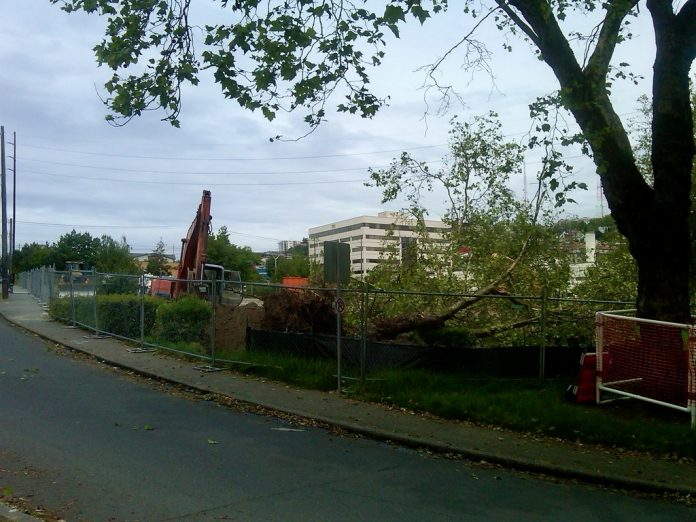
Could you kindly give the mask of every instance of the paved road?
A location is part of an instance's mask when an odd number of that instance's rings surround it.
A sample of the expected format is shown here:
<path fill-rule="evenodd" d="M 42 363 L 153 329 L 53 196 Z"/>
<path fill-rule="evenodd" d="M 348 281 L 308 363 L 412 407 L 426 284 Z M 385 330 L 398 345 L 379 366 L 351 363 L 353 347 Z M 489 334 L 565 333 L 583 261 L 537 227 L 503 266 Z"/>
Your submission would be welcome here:
<path fill-rule="evenodd" d="M 696 520 L 696 511 L 686 506 L 644 499 L 573 484 L 556 484 L 463 462 L 438 459 L 366 439 L 339 437 L 317 428 L 298 428 L 277 419 L 253 415 L 170 394 L 132 379 L 111 368 L 54 354 L 42 340 L 0 321 L 0 486 L 72 521 L 256 520 L 260 521 L 357 520 L 515 520 L 613 521 Z"/>

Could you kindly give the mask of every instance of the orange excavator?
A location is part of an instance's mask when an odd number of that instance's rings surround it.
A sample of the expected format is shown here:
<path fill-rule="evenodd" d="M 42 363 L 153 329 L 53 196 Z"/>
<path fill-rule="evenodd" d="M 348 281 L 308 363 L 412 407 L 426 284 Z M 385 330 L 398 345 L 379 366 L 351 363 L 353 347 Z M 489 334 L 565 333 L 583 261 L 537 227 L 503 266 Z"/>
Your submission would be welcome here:
<path fill-rule="evenodd" d="M 182 238 L 181 256 L 173 296 L 177 297 L 183 293 L 190 293 L 190 281 L 200 280 L 204 279 L 204 270 L 207 260 L 207 241 L 211 228 L 211 192 L 205 189 L 195 217 L 189 228 L 186 238 Z M 220 270 L 217 279 L 222 279 L 222 266 Z"/>
<path fill-rule="evenodd" d="M 182 245 L 179 266 L 175 280 L 161 278 L 153 280 L 150 289 L 150 294 L 165 297 L 178 297 L 183 294 L 197 294 L 207 298 L 213 293 L 213 283 L 217 282 L 215 291 L 218 302 L 234 302 L 238 300 L 237 294 L 241 297 L 240 273 L 236 271 L 225 270 L 223 266 L 207 263 L 207 242 L 211 229 L 211 191 L 204 190 L 196 215 L 189 228 L 186 237 L 182 239 Z"/>

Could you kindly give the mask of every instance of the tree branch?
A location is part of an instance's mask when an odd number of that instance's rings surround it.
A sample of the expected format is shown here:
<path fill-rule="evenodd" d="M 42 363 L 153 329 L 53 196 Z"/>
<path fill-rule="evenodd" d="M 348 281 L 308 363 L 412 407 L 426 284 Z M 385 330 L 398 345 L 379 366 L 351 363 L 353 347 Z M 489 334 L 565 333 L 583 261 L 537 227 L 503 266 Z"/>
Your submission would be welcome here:
<path fill-rule="evenodd" d="M 612 0 L 607 7 L 607 12 L 593 52 L 585 69 L 587 75 L 594 81 L 600 81 L 604 79 L 608 72 L 609 65 L 617 43 L 622 21 L 637 4 L 639 0 Z"/>
<path fill-rule="evenodd" d="M 538 37 L 535 43 L 541 52 L 543 60 L 552 68 L 562 86 L 566 86 L 579 83 L 583 78 L 582 70 L 565 36 L 559 26 L 551 7 L 546 1 L 532 0 L 510 0 L 506 2 L 520 12 L 529 26 Z"/>
<path fill-rule="evenodd" d="M 501 9 L 506 13 L 515 24 L 517 26 L 528 36 L 533 43 L 539 47 L 540 43 L 539 37 L 533 29 L 521 19 L 505 0 L 496 0 L 496 2 Z"/>
<path fill-rule="evenodd" d="M 500 283 L 509 277 L 516 268 L 525 254 L 531 238 L 531 236 L 527 236 L 517 256 L 510 265 L 507 270 L 487 286 L 477 292 L 475 297 L 466 299 L 452 305 L 445 313 L 440 316 L 444 322 L 454 317 L 463 310 L 473 305 L 482 299 L 489 295 L 497 294 Z"/>
<path fill-rule="evenodd" d="M 511 323 L 499 325 L 495 325 L 487 329 L 472 331 L 471 333 L 474 337 L 481 338 L 490 337 L 500 333 L 524 327 L 541 321 L 539 317 L 535 317 Z"/>
<path fill-rule="evenodd" d="M 498 285 L 514 271 L 526 252 L 531 238 L 531 234 L 525 240 L 520 251 L 507 270 L 491 283 L 477 292 L 475 296 L 461 300 L 453 304 L 444 312 L 440 314 L 426 314 L 420 313 L 404 316 L 389 318 L 376 322 L 369 333 L 370 337 L 377 339 L 393 339 L 401 334 L 417 330 L 442 328 L 448 320 L 453 318 L 460 312 L 472 306 L 488 295 L 501 295 Z"/>
<path fill-rule="evenodd" d="M 677 23 L 681 36 L 684 40 L 686 51 L 689 54 L 691 61 L 696 60 L 696 0 L 688 0 L 682 7 L 677 16 Z"/>

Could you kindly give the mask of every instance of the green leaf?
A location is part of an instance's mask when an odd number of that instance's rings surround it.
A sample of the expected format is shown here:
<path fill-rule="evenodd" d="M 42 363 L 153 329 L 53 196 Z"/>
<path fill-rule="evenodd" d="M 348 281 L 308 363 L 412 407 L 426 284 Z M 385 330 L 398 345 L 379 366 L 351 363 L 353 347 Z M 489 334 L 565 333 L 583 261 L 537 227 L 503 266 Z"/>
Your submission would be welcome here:
<path fill-rule="evenodd" d="M 400 6 L 396 5 L 389 5 L 385 7 L 385 12 L 383 17 L 387 24 L 388 25 L 394 24 L 400 20 L 405 22 L 405 14 L 403 10 Z"/>
<path fill-rule="evenodd" d="M 269 108 L 265 106 L 261 106 L 261 110 L 264 116 L 267 120 L 272 121 L 276 118 L 276 113 Z"/>
<path fill-rule="evenodd" d="M 411 9 L 412 15 L 417 18 L 422 25 L 425 21 L 430 15 L 428 11 L 424 9 L 419 5 L 414 5 Z"/>

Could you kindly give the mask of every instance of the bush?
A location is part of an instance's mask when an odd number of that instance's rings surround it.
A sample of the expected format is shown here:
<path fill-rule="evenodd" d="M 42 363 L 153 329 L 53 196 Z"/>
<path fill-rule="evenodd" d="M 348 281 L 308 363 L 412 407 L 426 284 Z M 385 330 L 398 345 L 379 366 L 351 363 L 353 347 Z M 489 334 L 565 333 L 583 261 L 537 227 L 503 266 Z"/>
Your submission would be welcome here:
<path fill-rule="evenodd" d="M 141 334 L 140 325 L 140 296 L 134 295 L 112 295 L 97 295 L 99 327 L 100 331 L 132 339 L 139 339 Z M 75 317 L 78 322 L 90 326 L 94 326 L 94 303 L 92 297 L 75 297 Z M 163 301 L 145 295 L 144 302 L 145 335 L 150 334 L 154 327 L 157 309 Z M 52 318 L 67 321 L 71 321 L 71 305 L 69 297 L 52 300 L 50 308 L 50 314 Z"/>
<path fill-rule="evenodd" d="M 155 332 L 158 337 L 164 340 L 172 342 L 191 342 L 198 341 L 203 343 L 206 337 L 206 329 L 211 319 L 211 307 L 209 303 L 199 298 L 191 296 L 185 296 L 173 301 L 164 302 L 157 308 Z"/>
<path fill-rule="evenodd" d="M 92 298 L 84 297 L 74 297 L 75 317 L 77 322 L 89 325 L 94 325 L 94 307 Z M 72 320 L 72 315 L 71 302 L 69 297 L 51 299 L 49 313 L 51 318 L 69 322 Z"/>
<path fill-rule="evenodd" d="M 140 323 L 140 305 L 141 297 L 136 295 L 121 295 L 111 294 L 109 295 L 98 296 L 99 310 L 99 324 L 100 330 L 132 339 L 139 339 L 141 334 Z M 163 304 L 161 300 L 148 296 L 144 296 L 144 334 L 149 335 L 154 328 L 157 308 Z"/>

